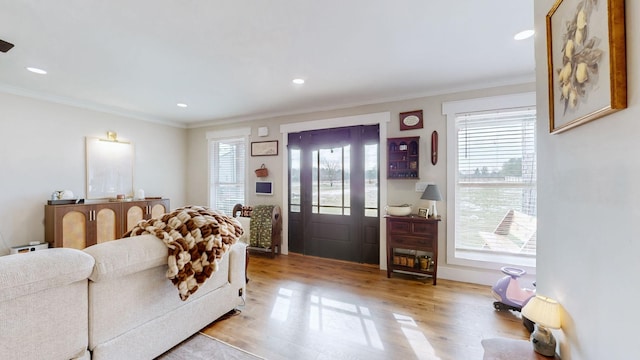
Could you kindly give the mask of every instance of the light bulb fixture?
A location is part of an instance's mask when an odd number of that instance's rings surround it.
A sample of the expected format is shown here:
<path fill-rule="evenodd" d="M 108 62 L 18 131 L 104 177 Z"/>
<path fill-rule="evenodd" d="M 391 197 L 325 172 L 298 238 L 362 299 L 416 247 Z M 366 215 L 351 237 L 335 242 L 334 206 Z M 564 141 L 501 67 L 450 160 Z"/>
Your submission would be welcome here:
<path fill-rule="evenodd" d="M 533 36 L 535 32 L 531 29 L 528 29 L 515 34 L 514 39 L 517 40 L 524 40 L 529 38 Z"/>
<path fill-rule="evenodd" d="M 187 104 L 183 103 L 177 103 L 177 106 L 181 108 L 187 108 L 188 106 Z"/>
<path fill-rule="evenodd" d="M 537 295 L 531 298 L 521 310 L 522 316 L 530 320 L 535 323 L 535 329 L 530 338 L 533 345 L 534 350 L 542 355 L 550 357 L 555 356 L 556 345 L 556 341 L 552 333 L 548 328 L 557 329 L 561 329 L 560 304 L 555 300 L 541 295 Z"/>
<path fill-rule="evenodd" d="M 33 73 L 42 75 L 47 74 L 47 71 L 38 68 L 32 67 L 27 67 L 26 69 L 31 72 Z"/>
<path fill-rule="evenodd" d="M 293 79 L 292 82 L 297 85 L 301 85 L 305 83 L 305 80 L 301 78 L 295 78 L 297 79 Z"/>

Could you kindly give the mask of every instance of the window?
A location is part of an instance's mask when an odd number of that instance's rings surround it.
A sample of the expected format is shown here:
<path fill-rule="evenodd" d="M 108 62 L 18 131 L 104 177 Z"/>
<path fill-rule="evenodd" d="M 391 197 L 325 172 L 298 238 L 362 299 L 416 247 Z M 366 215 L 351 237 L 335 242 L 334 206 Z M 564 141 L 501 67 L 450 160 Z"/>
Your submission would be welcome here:
<path fill-rule="evenodd" d="M 209 205 L 211 208 L 223 211 L 227 214 L 231 215 L 234 205 L 240 203 L 245 204 L 246 178 L 246 170 L 247 136 L 240 136 L 245 132 L 243 131 L 229 133 L 207 134 L 209 139 L 209 158 L 210 162 L 209 171 L 210 177 Z M 236 137 L 222 138 L 215 138 L 216 135 L 220 136 L 229 135 L 236 135 Z"/>
<path fill-rule="evenodd" d="M 451 162 L 449 166 L 448 203 L 449 235 L 447 260 L 452 263 L 476 262 L 487 262 L 535 267 L 536 243 L 536 111 L 534 102 L 527 97 L 516 97 L 517 101 L 509 97 L 478 99 L 458 108 L 461 102 L 446 104 L 448 128 L 448 158 Z"/>

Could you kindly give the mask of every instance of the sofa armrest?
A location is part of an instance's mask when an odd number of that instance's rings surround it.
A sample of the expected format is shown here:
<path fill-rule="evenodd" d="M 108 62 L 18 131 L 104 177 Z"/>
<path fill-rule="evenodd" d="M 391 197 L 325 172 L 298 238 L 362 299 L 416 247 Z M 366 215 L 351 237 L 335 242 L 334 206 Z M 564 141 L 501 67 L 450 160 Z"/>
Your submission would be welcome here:
<path fill-rule="evenodd" d="M 59 287 L 87 279 L 91 273 L 94 263 L 94 259 L 80 250 L 68 248 L 53 248 L 20 254 L 16 254 L 0 257 L 0 302 L 5 301 L 52 288 Z"/>
<path fill-rule="evenodd" d="M 145 234 L 94 245 L 86 248 L 83 251 L 92 256 L 96 261 L 89 279 L 94 282 L 116 278 L 124 276 L 167 264 L 168 251 L 166 246 L 162 240 L 153 235 Z"/>
<path fill-rule="evenodd" d="M 249 217 L 237 217 L 236 219 L 238 220 L 244 231 L 242 235 L 240 236 L 238 240 L 246 244 L 249 244 L 250 238 L 250 226 L 251 218 Z"/>

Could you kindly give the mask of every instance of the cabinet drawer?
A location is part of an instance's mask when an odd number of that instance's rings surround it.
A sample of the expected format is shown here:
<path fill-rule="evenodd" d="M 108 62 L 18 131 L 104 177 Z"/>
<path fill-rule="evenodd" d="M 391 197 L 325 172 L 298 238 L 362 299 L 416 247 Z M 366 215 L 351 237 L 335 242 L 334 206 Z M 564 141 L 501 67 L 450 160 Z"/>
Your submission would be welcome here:
<path fill-rule="evenodd" d="M 435 233 L 436 231 L 437 223 L 431 222 L 432 223 L 418 222 L 413 222 L 412 224 L 411 222 L 412 228 L 412 230 L 413 234 L 426 235 L 431 235 Z"/>
<path fill-rule="evenodd" d="M 388 222 L 389 232 L 392 234 L 410 234 L 411 232 L 412 223 L 409 221 L 405 221 L 396 220 Z"/>
<path fill-rule="evenodd" d="M 394 236 L 390 241 L 390 247 L 396 247 L 401 248 L 405 246 L 410 247 L 433 248 L 433 236 L 418 237 L 406 236 Z"/>

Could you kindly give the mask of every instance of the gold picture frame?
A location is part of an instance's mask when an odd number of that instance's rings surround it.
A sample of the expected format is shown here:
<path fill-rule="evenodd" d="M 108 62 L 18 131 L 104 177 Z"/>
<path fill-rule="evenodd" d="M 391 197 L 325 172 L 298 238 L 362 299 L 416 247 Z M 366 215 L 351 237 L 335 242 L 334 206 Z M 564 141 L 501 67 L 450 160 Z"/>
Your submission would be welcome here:
<path fill-rule="evenodd" d="M 551 133 L 557 134 L 627 107 L 625 12 L 624 0 L 557 0 L 546 16 L 549 101 L 549 127 Z"/>

